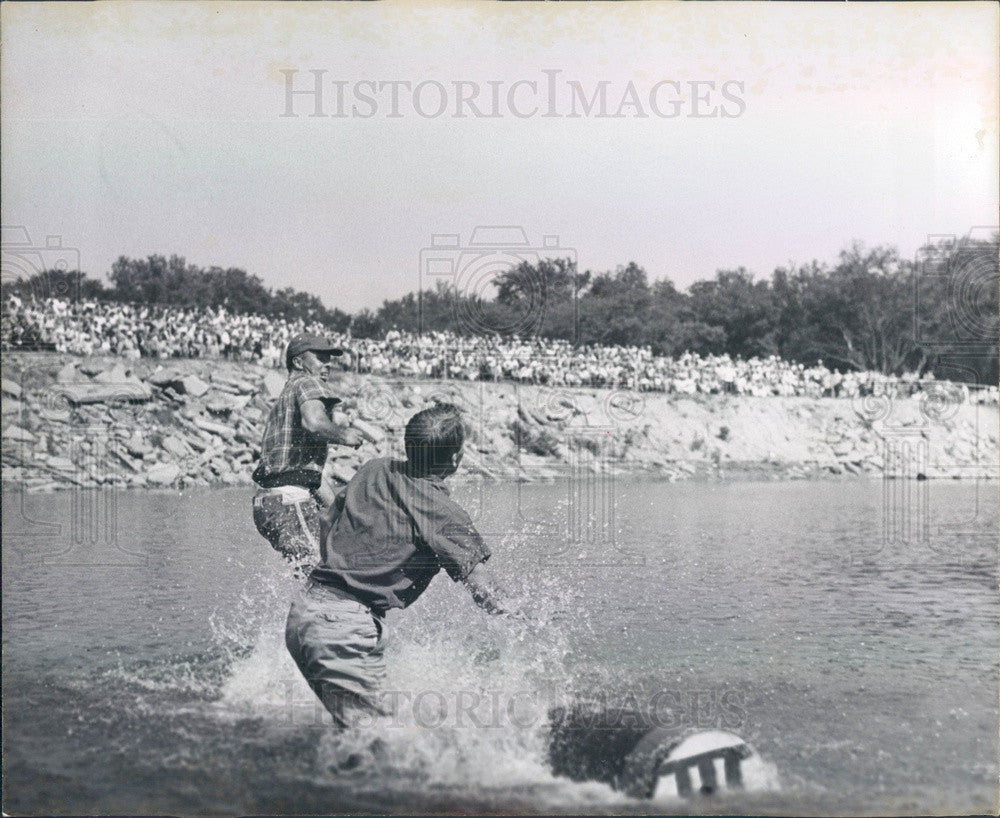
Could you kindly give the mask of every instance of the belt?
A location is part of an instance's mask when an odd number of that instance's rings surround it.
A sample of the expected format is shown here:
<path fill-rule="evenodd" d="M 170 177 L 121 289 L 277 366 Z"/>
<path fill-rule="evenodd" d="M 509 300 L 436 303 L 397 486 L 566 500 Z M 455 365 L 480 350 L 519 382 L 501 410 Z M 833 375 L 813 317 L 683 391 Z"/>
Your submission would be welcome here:
<path fill-rule="evenodd" d="M 262 495 L 279 496 L 285 505 L 293 505 L 314 497 L 313 492 L 309 489 L 301 486 L 291 485 L 287 485 L 268 488 L 258 488 L 258 495 Z"/>
<path fill-rule="evenodd" d="M 340 588 L 310 578 L 307 582 L 306 591 L 317 589 L 334 597 L 341 600 L 353 602 L 363 606 L 367 610 L 374 616 L 380 619 L 384 618 L 386 611 L 373 608 L 350 593 Z"/>

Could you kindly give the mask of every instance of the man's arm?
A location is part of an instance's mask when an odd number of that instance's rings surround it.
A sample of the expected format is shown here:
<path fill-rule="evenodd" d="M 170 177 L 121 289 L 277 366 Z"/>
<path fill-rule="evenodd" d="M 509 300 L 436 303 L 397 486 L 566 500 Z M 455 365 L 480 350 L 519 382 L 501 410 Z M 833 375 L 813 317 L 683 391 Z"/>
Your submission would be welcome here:
<path fill-rule="evenodd" d="M 305 400 L 301 405 L 302 424 L 307 431 L 327 442 L 357 448 L 362 445 L 363 439 L 357 431 L 347 426 L 338 425 L 333 423 L 328 414 L 324 402 L 318 399 Z"/>
<path fill-rule="evenodd" d="M 507 615 L 519 619 L 523 616 L 518 612 L 512 610 L 511 599 L 511 594 L 498 580 L 488 562 L 482 562 L 477 565 L 463 581 L 469 589 L 476 604 L 484 610 L 493 615 Z"/>
<path fill-rule="evenodd" d="M 320 525 L 320 543 L 325 542 L 327 535 L 339 516 L 343 511 L 346 498 L 346 486 L 336 496 L 327 508 L 320 515 L 319 521 Z"/>

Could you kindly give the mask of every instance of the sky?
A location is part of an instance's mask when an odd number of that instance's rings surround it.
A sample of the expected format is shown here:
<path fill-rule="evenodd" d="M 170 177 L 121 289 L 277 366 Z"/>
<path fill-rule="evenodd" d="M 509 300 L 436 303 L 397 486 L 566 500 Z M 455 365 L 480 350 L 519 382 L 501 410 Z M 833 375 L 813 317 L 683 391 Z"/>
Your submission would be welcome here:
<path fill-rule="evenodd" d="M 571 256 L 583 270 L 605 271 L 634 260 L 654 279 L 670 277 L 679 287 L 741 265 L 764 277 L 786 262 L 831 261 L 854 240 L 895 246 L 909 256 L 931 235 L 961 234 L 998 221 L 998 7 L 991 3 L 784 4 L 576 3 L 218 3 L 2 3 L 2 221 L 8 235 L 68 258 L 92 275 L 104 275 L 118 256 L 179 255 L 200 266 L 241 267 L 270 285 L 305 290 L 346 311 L 371 308 L 450 274 L 460 278 L 474 263 L 551 255 Z M 428 267 L 435 254 L 458 259 L 451 267 Z"/>

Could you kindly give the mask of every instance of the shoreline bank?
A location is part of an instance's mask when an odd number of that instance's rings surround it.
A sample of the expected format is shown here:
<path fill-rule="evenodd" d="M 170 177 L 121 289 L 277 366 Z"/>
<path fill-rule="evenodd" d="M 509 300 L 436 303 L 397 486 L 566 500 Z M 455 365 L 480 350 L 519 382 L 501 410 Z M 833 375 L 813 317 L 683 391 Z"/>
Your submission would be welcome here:
<path fill-rule="evenodd" d="M 585 388 L 571 389 L 498 382 L 381 379 L 344 372 L 331 377 L 332 390 L 344 399 L 335 412 L 335 420 L 352 424 L 366 440 L 358 451 L 333 447 L 327 467 L 334 482 L 346 482 L 362 461 L 375 456 L 402 456 L 402 429 L 410 415 L 438 400 L 456 403 L 464 410 L 470 430 L 462 469 L 473 479 L 535 481 L 602 475 L 640 474 L 669 480 L 887 477 L 901 479 L 996 479 L 1000 415 L 996 406 L 968 402 L 957 389 L 950 398 L 935 392 L 904 399 L 873 395 L 856 399 L 673 394 Z M 250 484 L 268 409 L 284 384 L 285 372 L 250 364 L 216 360 L 83 359 L 52 353 L 6 353 L 3 368 L 3 487 L 35 492 L 75 487 L 189 487 Z"/>

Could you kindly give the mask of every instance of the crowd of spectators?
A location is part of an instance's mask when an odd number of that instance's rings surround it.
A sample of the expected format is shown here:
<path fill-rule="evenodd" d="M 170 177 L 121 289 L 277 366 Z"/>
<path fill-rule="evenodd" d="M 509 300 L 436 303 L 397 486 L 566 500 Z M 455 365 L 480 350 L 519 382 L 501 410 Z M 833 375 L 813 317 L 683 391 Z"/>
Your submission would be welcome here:
<path fill-rule="evenodd" d="M 325 334 L 350 351 L 343 363 L 359 372 L 388 377 L 506 381 L 561 387 L 617 388 L 684 394 L 721 394 L 769 396 L 851 397 L 887 394 L 903 396 L 927 389 L 934 376 L 887 376 L 876 372 L 836 371 L 821 364 L 807 366 L 774 357 L 745 359 L 688 353 L 675 358 L 654 355 L 648 348 L 628 346 L 574 346 L 565 340 L 508 338 L 496 335 L 460 336 L 450 332 L 415 334 L 391 331 L 380 339 L 351 338 L 349 334 L 328 332 L 323 326 L 216 309 L 189 309 L 99 301 L 24 301 L 13 295 L 3 300 L 1 348 L 43 348 L 79 355 L 112 355 L 136 358 L 224 358 L 280 368 L 284 347 L 294 334 L 305 331 Z M 970 390 L 964 385 L 954 385 L 973 401 L 997 403 L 997 386 Z"/>

